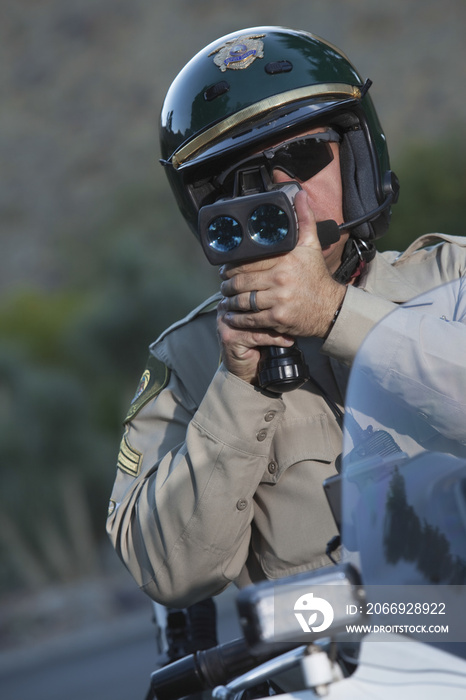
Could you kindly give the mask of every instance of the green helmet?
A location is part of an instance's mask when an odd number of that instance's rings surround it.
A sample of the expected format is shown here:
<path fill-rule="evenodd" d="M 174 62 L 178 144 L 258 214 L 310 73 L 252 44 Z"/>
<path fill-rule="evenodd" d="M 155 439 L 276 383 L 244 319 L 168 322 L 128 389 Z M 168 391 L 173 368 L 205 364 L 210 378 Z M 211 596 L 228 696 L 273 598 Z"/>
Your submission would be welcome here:
<path fill-rule="evenodd" d="M 204 48 L 187 63 L 170 86 L 162 108 L 160 126 L 161 158 L 181 212 L 196 235 L 199 208 L 215 201 L 220 196 L 215 180 L 227 168 L 248 155 L 317 126 L 331 126 L 341 134 L 340 154 L 343 189 L 344 228 L 349 228 L 353 236 L 366 241 L 380 237 L 387 230 L 390 217 L 390 204 L 396 201 L 398 188 L 396 177 L 390 170 L 386 140 L 368 92 L 370 81 L 364 83 L 345 55 L 334 46 L 310 33 L 280 27 L 264 26 L 246 29 L 226 35 Z"/>

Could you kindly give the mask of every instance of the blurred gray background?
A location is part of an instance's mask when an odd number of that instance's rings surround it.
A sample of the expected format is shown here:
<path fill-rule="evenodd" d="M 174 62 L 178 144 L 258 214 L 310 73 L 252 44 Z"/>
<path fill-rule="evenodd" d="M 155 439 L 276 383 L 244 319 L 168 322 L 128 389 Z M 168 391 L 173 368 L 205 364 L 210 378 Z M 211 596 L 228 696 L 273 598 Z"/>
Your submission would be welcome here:
<path fill-rule="evenodd" d="M 1 88 L 0 135 L 2 242 L 0 281 L 3 291 L 22 283 L 52 289 L 66 281 L 74 261 L 67 258 L 67 250 L 77 243 L 88 246 L 114 211 L 118 199 L 130 190 L 157 188 L 170 198 L 158 164 L 157 118 L 165 92 L 177 72 L 192 55 L 216 37 L 240 28 L 262 24 L 280 24 L 312 31 L 342 47 L 364 78 L 373 79 L 372 94 L 386 132 L 394 163 L 410 142 L 441 138 L 449 128 L 460 129 L 465 122 L 466 4 L 460 0 L 392 0 L 388 2 L 373 0 L 239 0 L 233 2 L 205 0 L 60 0 L 6 0 L 2 1 L 1 45 Z M 173 235 L 159 228 L 155 219 L 152 223 L 154 236 Z"/>
<path fill-rule="evenodd" d="M 393 169 L 400 175 L 402 188 L 391 230 L 379 247 L 400 249 L 419 234 L 437 230 L 462 235 L 466 177 L 463 129 L 466 119 L 466 3 L 462 0 L 391 0 L 266 0 L 3 0 L 0 28 L 0 470 L 0 691 L 2 698 L 20 700 L 30 692 L 14 684 L 19 677 L 34 682 L 34 698 L 50 698 L 58 647 L 81 664 L 76 672 L 90 683 L 79 688 L 80 696 L 92 700 L 91 685 L 101 698 L 129 697 L 115 669 L 131 684 L 130 667 L 140 680 L 142 672 L 133 660 L 126 670 L 116 658 L 96 664 L 95 645 L 102 650 L 117 645 L 123 659 L 134 640 L 145 639 L 147 660 L 152 658 L 150 607 L 109 549 L 104 531 L 106 502 L 111 489 L 122 420 L 145 363 L 148 342 L 217 287 L 216 278 L 176 209 L 159 163 L 157 121 L 164 94 L 178 71 L 198 50 L 222 34 L 258 25 L 277 24 L 308 30 L 338 45 L 364 77 L 373 79 L 371 92 L 388 139 Z M 82 649 L 91 648 L 100 679 L 92 679 Z M 34 676 L 28 652 L 41 661 L 44 675 Z"/>

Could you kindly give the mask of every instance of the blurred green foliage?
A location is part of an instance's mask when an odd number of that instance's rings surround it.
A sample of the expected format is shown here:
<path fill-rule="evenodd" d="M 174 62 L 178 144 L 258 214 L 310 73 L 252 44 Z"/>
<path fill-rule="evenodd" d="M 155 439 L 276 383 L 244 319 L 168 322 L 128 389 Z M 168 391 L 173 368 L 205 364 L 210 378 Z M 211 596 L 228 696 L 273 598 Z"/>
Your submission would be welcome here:
<path fill-rule="evenodd" d="M 13 587 L 35 588 L 51 581 L 64 581 L 97 571 L 101 557 L 92 555 L 105 540 L 105 515 L 113 479 L 123 420 L 147 359 L 149 345 L 163 329 L 188 312 L 191 307 L 216 290 L 217 272 L 206 263 L 195 241 L 170 203 L 143 185 L 116 195 L 113 215 L 88 239 L 69 239 L 62 252 L 70 262 L 68 284 L 52 292 L 20 288 L 0 304 L 0 462 L 2 473 L 0 496 L 0 592 Z"/>
<path fill-rule="evenodd" d="M 152 186 L 138 184 L 115 196 L 113 215 L 91 236 L 63 237 L 62 254 L 69 262 L 70 275 L 67 284 L 51 293 L 20 289 L 0 305 L 0 461 L 3 479 L 0 494 L 0 592 L 15 586 L 33 588 L 51 581 L 68 580 L 100 569 L 99 545 L 103 543 L 106 505 L 112 485 L 122 421 L 146 361 L 149 343 L 166 327 L 215 290 L 218 280 L 163 189 L 154 193 Z M 462 235 L 462 209 L 466 189 L 465 146 L 446 142 L 416 145 L 392 164 L 401 181 L 401 197 L 394 210 L 391 231 L 379 244 L 380 249 L 403 249 L 419 234 L 436 231 Z"/>
<path fill-rule="evenodd" d="M 431 143 L 421 142 L 413 145 L 391 164 L 399 178 L 401 187 L 399 201 L 393 208 L 392 222 L 389 232 L 378 244 L 379 250 L 403 250 L 416 238 L 426 233 L 443 233 L 455 235 L 466 235 L 466 229 L 463 222 L 466 193 L 466 147 L 464 143 L 449 138 Z"/>

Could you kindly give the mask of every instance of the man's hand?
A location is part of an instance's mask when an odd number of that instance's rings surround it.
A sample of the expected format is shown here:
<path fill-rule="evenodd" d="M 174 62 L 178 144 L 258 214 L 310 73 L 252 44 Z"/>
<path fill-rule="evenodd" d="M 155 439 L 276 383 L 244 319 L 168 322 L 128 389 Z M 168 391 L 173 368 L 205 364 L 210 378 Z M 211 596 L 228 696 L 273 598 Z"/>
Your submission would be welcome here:
<path fill-rule="evenodd" d="M 230 371 L 246 381 L 253 382 L 257 372 L 257 364 L 260 354 L 258 348 L 264 345 L 292 346 L 294 337 L 325 337 L 331 324 L 333 317 L 343 300 L 347 288 L 333 280 L 327 267 L 317 235 L 315 219 L 305 192 L 301 191 L 296 195 L 295 202 L 299 231 L 298 243 L 294 250 L 282 255 L 239 265 L 226 265 L 221 268 L 221 291 L 224 296 L 218 307 L 218 329 L 223 351 L 223 361 Z M 256 290 L 256 302 L 259 312 L 251 312 L 249 294 Z"/>

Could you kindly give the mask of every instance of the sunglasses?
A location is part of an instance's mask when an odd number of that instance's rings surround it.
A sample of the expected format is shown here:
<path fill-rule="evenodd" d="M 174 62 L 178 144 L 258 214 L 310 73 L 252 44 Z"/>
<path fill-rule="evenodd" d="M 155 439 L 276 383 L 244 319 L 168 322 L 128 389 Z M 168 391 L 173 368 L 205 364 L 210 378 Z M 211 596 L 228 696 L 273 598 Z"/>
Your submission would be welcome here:
<path fill-rule="evenodd" d="M 235 191 L 235 185 L 238 173 L 251 169 L 259 169 L 264 165 L 271 178 L 274 170 L 279 169 L 293 179 L 301 183 L 313 177 L 333 161 L 333 152 L 329 143 L 341 141 L 341 136 L 335 131 L 330 129 L 326 131 L 299 137 L 252 155 L 236 163 L 216 179 L 216 184 L 228 195 L 238 195 Z"/>

